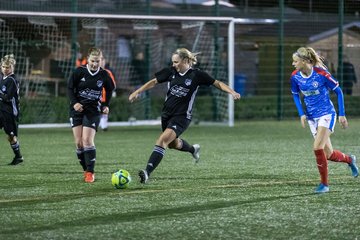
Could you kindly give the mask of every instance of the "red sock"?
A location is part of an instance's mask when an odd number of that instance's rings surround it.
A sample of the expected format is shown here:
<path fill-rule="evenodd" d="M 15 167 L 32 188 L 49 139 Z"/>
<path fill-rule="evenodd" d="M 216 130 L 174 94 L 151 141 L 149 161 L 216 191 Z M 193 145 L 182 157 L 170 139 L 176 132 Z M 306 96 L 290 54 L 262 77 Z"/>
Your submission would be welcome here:
<path fill-rule="evenodd" d="M 321 183 L 327 186 L 328 186 L 328 172 L 327 161 L 325 153 L 323 149 L 317 149 L 319 150 L 314 150 L 314 151 L 316 158 L 317 164 L 321 179 Z"/>
<path fill-rule="evenodd" d="M 345 154 L 340 151 L 336 150 L 335 149 L 329 158 L 330 161 L 340 162 L 351 163 L 352 160 L 351 159 L 348 155 Z"/>

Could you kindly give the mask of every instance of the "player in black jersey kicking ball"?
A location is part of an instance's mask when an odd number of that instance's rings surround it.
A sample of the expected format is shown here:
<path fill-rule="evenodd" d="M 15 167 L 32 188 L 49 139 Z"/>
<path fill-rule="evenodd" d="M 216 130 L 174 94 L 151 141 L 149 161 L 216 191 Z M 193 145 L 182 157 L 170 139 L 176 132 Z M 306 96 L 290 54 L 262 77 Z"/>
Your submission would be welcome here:
<path fill-rule="evenodd" d="M 3 128 L 8 137 L 8 140 L 13 151 L 15 155 L 12 161 L 9 165 L 16 165 L 23 162 L 23 158 L 20 152 L 20 145 L 17 139 L 18 133 L 19 104 L 19 82 L 14 74 L 14 70 L 16 62 L 13 54 L 4 56 L 1 60 L 1 71 L 2 75 L 0 81 L 0 129 Z"/>
<path fill-rule="evenodd" d="M 159 164 L 164 156 L 166 147 L 191 153 L 197 163 L 200 156 L 200 144 L 191 145 L 183 139 L 179 138 L 182 133 L 187 129 L 191 121 L 193 105 L 199 86 L 204 85 L 208 86 L 213 85 L 219 89 L 232 95 L 235 100 L 240 98 L 240 94 L 236 92 L 227 85 L 220 81 L 213 78 L 205 72 L 198 69 L 192 68 L 197 62 L 196 54 L 191 52 L 185 48 L 179 48 L 172 55 L 172 67 L 165 68 L 155 74 L 155 78 L 149 81 L 132 93 L 129 97 L 129 101 L 132 102 L 139 97 L 141 93 L 152 88 L 157 84 L 167 82 L 169 85 L 165 102 L 162 111 L 161 122 L 163 131 L 157 140 L 155 146 L 145 169 L 139 171 L 140 183 L 146 183 L 150 175 Z"/>
<path fill-rule="evenodd" d="M 75 140 L 77 156 L 84 171 L 84 178 L 85 182 L 91 183 L 95 181 L 95 176 L 94 171 L 96 156 L 96 150 L 94 140 L 99 124 L 101 113 L 109 114 L 109 104 L 114 86 L 112 80 L 107 71 L 100 67 L 100 63 L 102 56 L 101 50 L 97 48 L 90 48 L 88 52 L 87 63 L 86 65 L 82 65 L 75 70 L 70 77 L 68 83 L 68 93 L 70 100 L 70 122 Z M 101 103 L 102 90 L 104 87 L 106 91 L 106 101 Z"/>

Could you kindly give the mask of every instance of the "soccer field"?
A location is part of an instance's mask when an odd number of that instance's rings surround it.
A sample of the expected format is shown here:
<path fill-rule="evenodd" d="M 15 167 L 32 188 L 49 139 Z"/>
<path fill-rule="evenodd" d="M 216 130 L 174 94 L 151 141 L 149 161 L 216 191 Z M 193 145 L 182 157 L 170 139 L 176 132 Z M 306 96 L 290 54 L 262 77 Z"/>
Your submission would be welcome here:
<path fill-rule="evenodd" d="M 199 164 L 194 164 L 191 154 L 168 149 L 165 157 L 146 185 L 139 184 L 136 172 L 145 166 L 159 132 L 159 127 L 111 127 L 108 132 L 98 132 L 96 139 L 97 154 L 96 171 L 96 182 L 92 184 L 84 183 L 82 170 L 76 159 L 73 138 L 70 128 L 60 129 L 20 129 L 20 140 L 25 162 L 18 166 L 7 166 L 13 156 L 4 134 L 0 146 L 0 239 L 196 239 L 360 239 L 360 179 L 354 179 L 347 164 L 329 162 L 330 193 L 319 195 L 312 193 L 320 181 L 312 148 L 313 141 L 308 128 L 302 129 L 299 120 L 287 121 L 268 121 L 238 122 L 235 127 L 191 126 L 182 137 L 190 142 L 201 144 L 201 156 Z M 338 124 L 332 137 L 333 148 L 360 156 L 359 138 L 360 134 L 360 120 L 349 119 L 350 127 L 344 131 Z M 128 189 L 121 190 L 111 187 L 111 173 L 122 167 L 129 171 L 133 179 Z"/>

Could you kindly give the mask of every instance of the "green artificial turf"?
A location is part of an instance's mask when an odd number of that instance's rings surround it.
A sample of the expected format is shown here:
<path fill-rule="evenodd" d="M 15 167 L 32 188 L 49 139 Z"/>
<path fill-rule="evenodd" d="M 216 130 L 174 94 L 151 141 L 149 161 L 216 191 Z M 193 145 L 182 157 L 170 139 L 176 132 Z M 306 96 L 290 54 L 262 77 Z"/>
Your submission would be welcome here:
<path fill-rule="evenodd" d="M 137 175 L 138 170 L 144 168 L 160 133 L 159 127 L 112 127 L 106 132 L 99 131 L 96 136 L 97 159 L 96 164 L 96 180 L 94 184 L 84 183 L 82 170 L 76 159 L 75 150 L 71 129 L 20 129 L 19 139 L 25 160 L 23 164 L 16 166 L 7 166 L 13 156 L 5 135 L 0 143 L 0 239 L 192 239 L 360 239 L 360 179 L 354 179 L 347 164 L 329 162 L 330 193 L 319 195 L 313 193 L 320 181 L 312 148 L 313 139 L 308 128 L 302 129 L 298 120 L 290 121 L 268 121 L 238 122 L 234 128 L 213 126 L 191 126 L 182 137 L 192 144 L 197 143 L 201 144 L 201 158 L 199 164 L 194 164 L 191 154 L 168 149 L 164 158 L 146 185 L 140 184 Z M 344 131 L 338 125 L 332 138 L 334 148 L 360 156 L 359 136 L 360 132 L 360 120 L 350 120 L 350 128 Z M 128 170 L 133 177 L 128 189 L 114 189 L 111 184 L 111 173 L 120 168 Z"/>

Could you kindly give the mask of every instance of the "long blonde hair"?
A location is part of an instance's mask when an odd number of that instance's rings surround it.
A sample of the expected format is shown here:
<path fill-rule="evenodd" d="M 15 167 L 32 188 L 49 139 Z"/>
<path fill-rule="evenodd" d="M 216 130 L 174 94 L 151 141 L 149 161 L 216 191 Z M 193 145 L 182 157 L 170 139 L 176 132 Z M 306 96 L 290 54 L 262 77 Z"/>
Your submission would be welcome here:
<path fill-rule="evenodd" d="M 314 66 L 319 67 L 325 69 L 327 69 L 327 67 L 324 63 L 324 60 L 313 48 L 309 47 L 300 47 L 293 55 L 303 60 L 307 61 L 313 65 Z"/>
<path fill-rule="evenodd" d="M 178 48 L 173 54 L 173 55 L 176 54 L 181 58 L 179 59 L 189 59 L 189 63 L 191 67 L 197 63 L 197 55 L 201 53 L 200 52 L 196 53 L 192 53 L 192 52 L 185 48 Z"/>
<path fill-rule="evenodd" d="M 3 65 L 3 64 L 7 66 L 11 65 L 12 66 L 14 67 L 16 63 L 16 61 L 14 57 L 14 54 L 7 54 L 9 55 L 5 55 L 2 59 L 1 57 L 1 65 Z"/>

